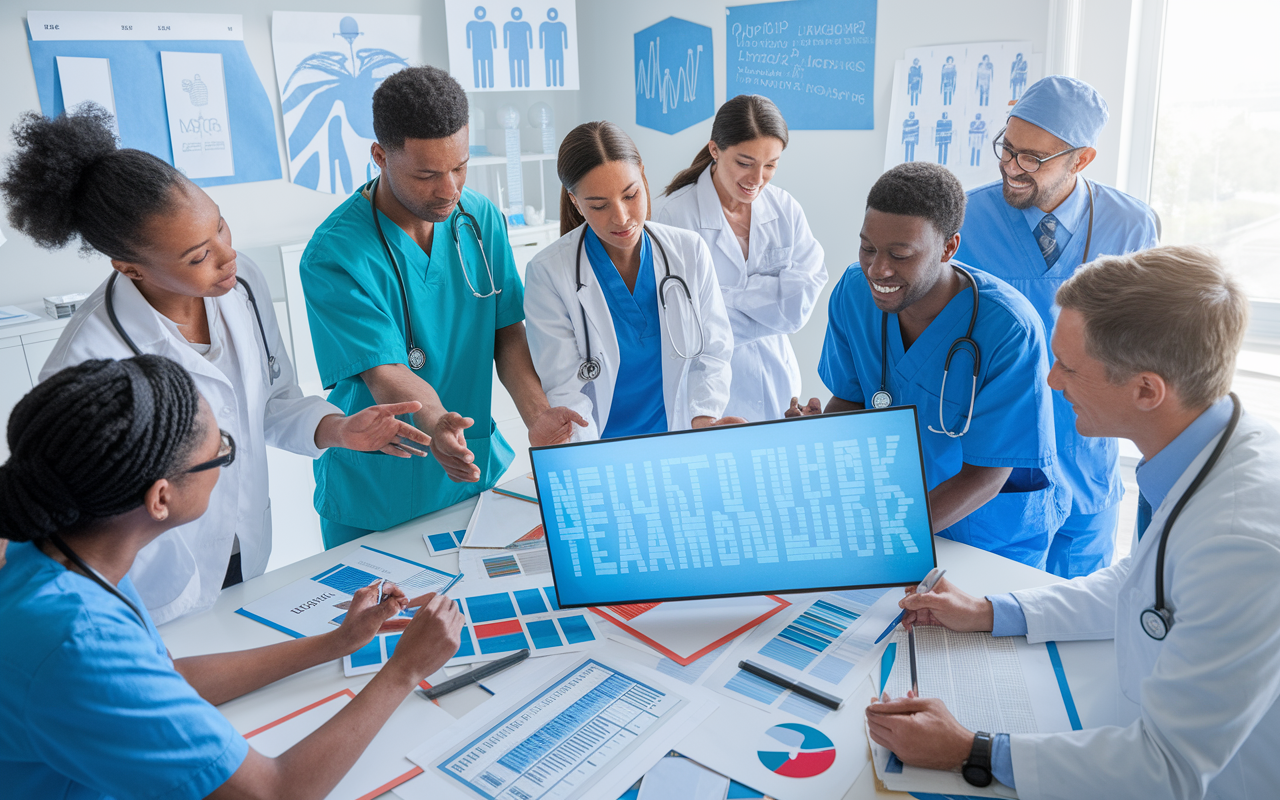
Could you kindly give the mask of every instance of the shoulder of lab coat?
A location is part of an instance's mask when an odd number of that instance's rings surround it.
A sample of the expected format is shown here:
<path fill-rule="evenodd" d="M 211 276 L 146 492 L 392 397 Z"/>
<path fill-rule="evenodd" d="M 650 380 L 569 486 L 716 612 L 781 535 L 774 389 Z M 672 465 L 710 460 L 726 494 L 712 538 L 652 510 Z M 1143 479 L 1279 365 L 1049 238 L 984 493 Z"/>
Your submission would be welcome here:
<path fill-rule="evenodd" d="M 1129 571 L 1114 594 L 1117 663 L 1121 690 L 1139 705 L 1139 717 L 1126 727 L 1112 726 L 1066 733 L 1011 736 L 1011 750 L 1019 797 L 1166 796 L 1180 798 L 1266 796 L 1280 783 L 1280 766 L 1273 752 L 1280 735 L 1280 592 L 1275 591 L 1276 574 L 1280 574 L 1280 527 L 1275 514 L 1275 482 L 1280 473 L 1280 437 L 1270 427 L 1246 414 L 1213 471 L 1186 505 L 1168 539 L 1165 569 L 1166 598 L 1176 622 L 1162 643 L 1145 636 L 1138 615 L 1154 603 L 1154 568 L 1162 524 L 1217 442 L 1211 442 L 1185 472 L 1153 515 L 1149 534 L 1135 547 Z M 1061 610 L 1052 601 L 1042 622 L 1053 622 Z M 1070 591 L 1056 586 L 1044 594 Z"/>

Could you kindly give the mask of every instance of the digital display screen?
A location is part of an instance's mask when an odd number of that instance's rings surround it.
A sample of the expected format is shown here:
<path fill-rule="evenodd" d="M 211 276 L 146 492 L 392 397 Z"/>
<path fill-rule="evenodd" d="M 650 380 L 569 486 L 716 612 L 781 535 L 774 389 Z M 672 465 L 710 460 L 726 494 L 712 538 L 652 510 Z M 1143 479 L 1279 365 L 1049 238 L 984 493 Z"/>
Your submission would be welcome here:
<path fill-rule="evenodd" d="M 562 608 L 741 595 L 906 585 L 920 581 L 936 564 L 914 407 L 897 407 L 530 449 L 556 590 Z"/>

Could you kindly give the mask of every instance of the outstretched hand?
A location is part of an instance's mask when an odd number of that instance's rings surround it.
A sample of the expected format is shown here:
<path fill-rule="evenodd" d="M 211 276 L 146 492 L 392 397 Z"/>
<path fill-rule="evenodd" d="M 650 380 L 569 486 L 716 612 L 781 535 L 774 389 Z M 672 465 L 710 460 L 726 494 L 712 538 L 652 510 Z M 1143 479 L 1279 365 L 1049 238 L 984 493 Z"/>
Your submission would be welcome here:
<path fill-rule="evenodd" d="M 543 446 L 563 443 L 569 440 L 573 431 L 573 426 L 586 427 L 588 423 L 580 414 L 566 407 L 560 406 L 546 409 L 538 417 L 529 430 L 529 442 L 531 446 Z"/>
<path fill-rule="evenodd" d="M 427 446 L 431 444 L 431 437 L 417 428 L 397 418 L 398 415 L 416 413 L 422 406 L 417 400 L 405 402 L 370 406 L 350 416 L 336 417 L 330 435 L 336 439 L 337 446 L 358 451 L 377 451 L 403 458 L 426 455 Z"/>
<path fill-rule="evenodd" d="M 474 463 L 474 454 L 469 450 L 464 431 L 474 424 L 474 420 L 454 412 L 444 412 L 431 427 L 431 452 L 450 479 L 456 482 L 477 482 L 480 477 L 480 470 Z"/>
<path fill-rule="evenodd" d="M 790 406 L 786 412 L 784 412 L 784 417 L 789 418 L 804 416 L 819 415 L 823 413 L 822 407 L 818 398 L 811 398 L 805 406 L 800 406 L 798 397 L 792 397 Z"/>

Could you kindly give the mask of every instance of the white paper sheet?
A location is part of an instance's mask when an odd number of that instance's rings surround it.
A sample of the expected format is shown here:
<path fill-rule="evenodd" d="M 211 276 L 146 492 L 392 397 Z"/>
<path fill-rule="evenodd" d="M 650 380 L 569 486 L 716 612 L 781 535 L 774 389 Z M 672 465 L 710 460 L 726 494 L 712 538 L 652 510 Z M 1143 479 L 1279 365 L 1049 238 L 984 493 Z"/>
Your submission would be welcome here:
<path fill-rule="evenodd" d="M 467 527 L 467 535 L 463 542 L 463 548 L 504 548 L 542 525 L 541 513 L 538 505 L 509 496 L 487 491 L 481 494 Z"/>
<path fill-rule="evenodd" d="M 747 627 L 764 615 L 785 608 L 787 601 L 765 596 L 747 596 L 607 607 L 596 609 L 596 613 L 609 622 L 605 629 L 629 630 L 655 648 L 684 660 L 707 648 L 714 648 L 746 632 Z"/>
<path fill-rule="evenodd" d="M 25 323 L 28 322 L 39 321 L 41 318 L 17 306 L 10 306 L 0 306 L 0 327 Z M 0 240 L 0 244 L 4 243 Z"/>
<path fill-rule="evenodd" d="M 161 61 L 167 113 L 175 166 L 189 178 L 209 178 L 235 175 L 222 54 L 161 51 Z"/>
<path fill-rule="evenodd" d="M 115 98 L 111 78 L 110 60 L 106 58 L 94 58 L 58 56 L 56 61 L 64 108 L 73 109 L 83 103 L 92 102 L 102 107 L 112 115 L 112 124 L 114 132 L 119 136 Z"/>
<path fill-rule="evenodd" d="M 640 787 L 637 800 L 726 800 L 730 783 L 729 779 L 686 758 L 665 757 L 646 773 Z"/>
<path fill-rule="evenodd" d="M 464 574 L 463 583 L 470 587 L 489 583 L 504 584 L 518 578 L 530 576 L 546 576 L 545 580 L 550 580 L 551 567 L 548 552 L 545 543 L 534 547 L 519 549 L 462 547 L 458 552 L 460 572 Z"/>

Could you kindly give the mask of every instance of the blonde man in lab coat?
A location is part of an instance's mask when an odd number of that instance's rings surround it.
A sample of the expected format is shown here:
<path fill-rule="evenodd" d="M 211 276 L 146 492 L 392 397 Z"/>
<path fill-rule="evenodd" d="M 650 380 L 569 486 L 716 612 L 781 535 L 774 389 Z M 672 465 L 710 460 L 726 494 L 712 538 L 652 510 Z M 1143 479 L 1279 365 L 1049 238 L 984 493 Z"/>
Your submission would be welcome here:
<path fill-rule="evenodd" d="M 1280 436 L 1266 423 L 1244 412 L 1229 390 L 1247 322 L 1247 299 L 1216 257 L 1199 247 L 1160 247 L 1131 255 L 1104 257 L 1080 269 L 1056 294 L 1062 310 L 1053 337 L 1055 364 L 1048 381 L 1072 403 L 1081 434 L 1130 438 L 1144 454 L 1136 475 L 1140 491 L 1137 537 L 1130 555 L 1109 568 L 1063 583 L 983 598 L 973 597 L 943 580 L 934 591 L 904 598 L 905 624 L 940 624 L 954 629 L 1026 636 L 1032 642 L 1114 638 L 1119 696 L 1113 725 L 1060 733 L 1013 735 L 965 730 L 938 699 L 903 698 L 874 703 L 867 710 L 870 735 L 908 764 L 943 769 L 961 767 L 972 784 L 993 778 L 1015 788 L 1020 798 L 1140 797 L 1213 798 L 1272 797 L 1280 783 L 1280 705 L 1280 590 L 1280 523 L 1276 516 L 1276 482 L 1280 475 Z M 1163 575 L 1163 600 L 1157 596 L 1156 572 Z M 1157 568 L 1164 537 L 1163 571 Z"/>
<path fill-rule="evenodd" d="M 733 332 L 732 382 L 727 412 L 752 422 L 782 418 L 792 398 L 801 394 L 801 377 L 798 362 L 787 335 L 800 330 L 808 321 L 827 279 L 823 248 L 812 235 L 802 208 L 788 192 L 771 184 L 780 157 L 789 140 L 786 122 L 773 102 L 761 95 L 740 95 L 727 101 L 717 112 L 708 145 L 699 152 L 690 166 L 678 174 L 664 192 L 671 198 L 656 216 L 659 222 L 694 231 L 708 244 Z"/>

